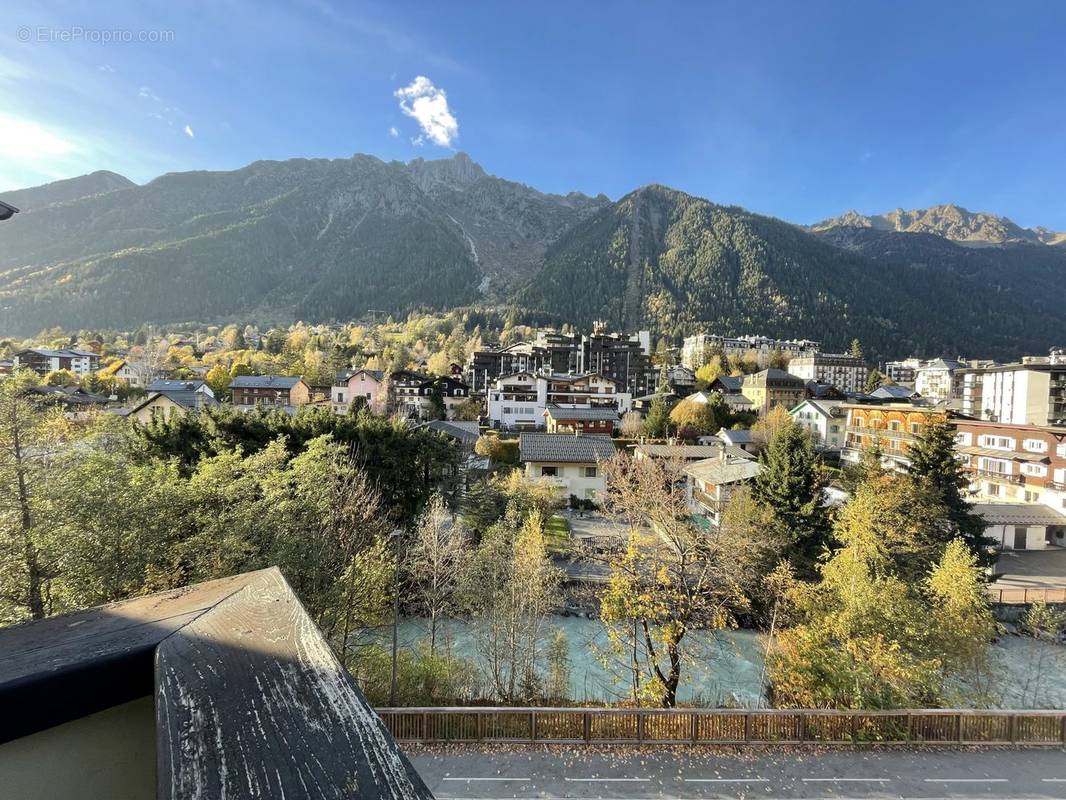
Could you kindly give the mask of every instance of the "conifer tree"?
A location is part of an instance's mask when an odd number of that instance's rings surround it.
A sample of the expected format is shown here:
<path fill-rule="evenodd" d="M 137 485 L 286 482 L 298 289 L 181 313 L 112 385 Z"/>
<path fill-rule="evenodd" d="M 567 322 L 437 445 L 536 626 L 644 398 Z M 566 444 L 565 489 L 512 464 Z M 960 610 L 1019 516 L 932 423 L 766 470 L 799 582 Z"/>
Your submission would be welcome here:
<path fill-rule="evenodd" d="M 962 491 L 969 484 L 956 455 L 954 429 L 947 421 L 930 421 L 923 425 L 922 431 L 908 452 L 910 462 L 909 473 L 913 479 L 925 485 L 937 495 L 947 509 L 949 522 L 955 527 L 958 535 L 977 558 L 982 567 L 990 566 L 996 558 L 989 548 L 992 543 L 984 534 L 986 524 L 962 495 Z"/>
<path fill-rule="evenodd" d="M 829 534 L 829 520 L 823 501 L 824 480 L 818 469 L 816 454 L 809 436 L 798 426 L 791 424 L 777 430 L 760 456 L 761 471 L 753 482 L 752 492 L 755 499 L 771 509 L 770 534 L 784 543 L 784 555 L 792 564 L 799 578 L 813 578 L 817 561 L 827 543 Z"/>

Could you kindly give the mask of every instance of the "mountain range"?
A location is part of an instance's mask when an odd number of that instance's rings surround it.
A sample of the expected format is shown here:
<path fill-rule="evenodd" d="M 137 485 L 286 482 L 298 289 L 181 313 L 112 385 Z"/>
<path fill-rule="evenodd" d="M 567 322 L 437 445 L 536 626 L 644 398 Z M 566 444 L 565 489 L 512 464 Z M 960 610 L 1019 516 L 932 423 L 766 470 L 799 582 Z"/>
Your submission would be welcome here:
<path fill-rule="evenodd" d="M 588 324 L 600 318 L 623 330 L 648 327 L 673 338 L 699 330 L 811 338 L 841 350 L 856 336 L 871 355 L 960 354 L 1008 358 L 1066 343 L 1066 237 L 953 206 L 867 216 L 852 212 L 807 228 L 659 186 L 644 186 L 614 202 L 604 196 L 550 194 L 490 175 L 462 152 L 446 160 L 385 162 L 371 156 L 256 162 L 238 170 L 171 173 L 139 186 L 114 173 L 102 172 L 2 195 L 23 211 L 0 226 L 0 333 L 28 335 L 46 327 L 130 329 L 146 322 L 348 320 L 375 309 L 392 313 L 483 304 L 512 306 L 531 320 Z"/>

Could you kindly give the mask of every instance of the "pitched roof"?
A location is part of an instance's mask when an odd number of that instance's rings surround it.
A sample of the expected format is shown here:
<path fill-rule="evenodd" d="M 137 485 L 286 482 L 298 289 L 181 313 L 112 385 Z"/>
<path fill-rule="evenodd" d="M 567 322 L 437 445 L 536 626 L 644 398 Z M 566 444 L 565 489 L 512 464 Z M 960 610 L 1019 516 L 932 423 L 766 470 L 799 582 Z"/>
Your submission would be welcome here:
<path fill-rule="evenodd" d="M 546 414 L 554 419 L 586 421 L 610 420 L 614 421 L 619 419 L 618 411 L 614 408 L 598 407 L 588 407 L 568 408 L 551 405 L 546 408 Z"/>
<path fill-rule="evenodd" d="M 727 392 L 734 393 L 738 393 L 742 390 L 743 378 L 733 376 L 721 375 L 710 385 L 720 384 Z"/>
<path fill-rule="evenodd" d="M 908 399 L 917 396 L 917 392 L 912 388 L 895 384 L 882 384 L 868 394 L 870 397 L 887 399 Z"/>
<path fill-rule="evenodd" d="M 176 380 L 158 379 L 151 381 L 147 387 L 147 392 L 184 391 L 194 391 L 201 388 L 205 385 L 205 381 L 201 379 L 185 380 Z"/>
<path fill-rule="evenodd" d="M 740 449 L 728 444 L 719 442 L 714 444 L 690 445 L 673 444 L 639 444 L 635 446 L 634 450 L 653 458 L 676 458 L 693 461 L 719 457 L 724 447 L 727 455 L 738 458 L 752 459 L 751 455 Z"/>
<path fill-rule="evenodd" d="M 753 478 L 761 472 L 761 465 L 756 461 L 746 458 L 716 457 L 694 462 L 685 468 L 684 472 L 706 483 L 717 485 L 729 484 Z"/>
<path fill-rule="evenodd" d="M 221 404 L 214 397 L 203 392 L 182 390 L 174 391 L 151 392 L 147 397 L 124 413 L 127 416 L 134 413 L 147 406 L 157 399 L 161 397 L 189 410 L 199 410 L 206 406 L 217 406 Z"/>
<path fill-rule="evenodd" d="M 593 463 L 611 458 L 615 453 L 615 448 L 610 438 L 606 436 L 535 432 L 520 434 L 520 461 L 579 463 Z"/>
<path fill-rule="evenodd" d="M 480 427 L 477 421 L 431 420 L 415 426 L 419 428 L 428 428 L 442 433 L 458 441 L 462 444 L 475 444 L 480 435 Z"/>
<path fill-rule="evenodd" d="M 743 381 L 743 386 L 766 386 L 768 383 L 773 382 L 778 385 L 785 384 L 799 388 L 805 388 L 805 380 L 778 368 L 768 368 L 756 373 L 744 376 Z"/>
<path fill-rule="evenodd" d="M 718 431 L 717 436 L 723 441 L 733 445 L 746 444 L 753 442 L 752 430 L 747 429 L 728 430 L 723 428 Z"/>
<path fill-rule="evenodd" d="M 290 389 L 303 379 L 298 376 L 286 376 L 266 375 L 260 376 L 254 375 L 236 376 L 231 384 L 231 388 L 259 388 Z"/>
<path fill-rule="evenodd" d="M 374 380 L 380 382 L 384 374 L 383 370 L 375 370 L 362 368 L 342 371 L 336 374 L 336 379 L 338 384 L 345 384 L 354 376 L 361 373 L 365 374 Z"/>
<path fill-rule="evenodd" d="M 1021 525 L 1044 526 L 1049 525 L 1066 526 L 1066 515 L 1048 506 L 1035 503 L 990 503 L 988 504 L 974 504 L 973 509 L 990 525 Z"/>
<path fill-rule="evenodd" d="M 0 708 L 0 742 L 13 740 L 142 697 L 155 695 L 156 744 L 159 798 L 220 797 L 254 786 L 251 796 L 302 797 L 340 798 L 352 796 L 354 786 L 360 798 L 408 798 L 430 800 L 431 795 L 276 567 L 6 628 L 0 631 Z"/>

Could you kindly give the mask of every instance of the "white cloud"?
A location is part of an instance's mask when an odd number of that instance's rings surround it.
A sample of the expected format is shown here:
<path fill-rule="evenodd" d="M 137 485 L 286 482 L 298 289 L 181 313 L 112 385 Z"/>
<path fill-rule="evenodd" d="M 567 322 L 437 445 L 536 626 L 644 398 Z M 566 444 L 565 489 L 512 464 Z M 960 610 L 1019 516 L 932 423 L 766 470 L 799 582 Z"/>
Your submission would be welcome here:
<path fill-rule="evenodd" d="M 390 136 L 395 138 L 399 136 L 399 131 L 395 126 L 391 126 L 388 132 Z"/>
<path fill-rule="evenodd" d="M 115 73 L 115 68 L 109 64 L 102 64 L 98 66 L 98 70 L 102 72 L 111 73 Z"/>
<path fill-rule="evenodd" d="M 195 135 L 190 125 L 186 124 L 184 128 L 184 133 L 191 138 L 195 138 Z"/>
<path fill-rule="evenodd" d="M 417 76 L 409 85 L 395 91 L 394 95 L 399 99 L 402 112 L 417 121 L 425 137 L 440 146 L 447 147 L 458 137 L 459 129 L 458 121 L 449 109 L 446 94 L 443 89 L 437 88 L 430 79 L 424 76 Z"/>
<path fill-rule="evenodd" d="M 148 86 L 143 86 L 139 88 L 138 95 L 140 98 L 147 99 L 157 102 L 161 100 Z"/>

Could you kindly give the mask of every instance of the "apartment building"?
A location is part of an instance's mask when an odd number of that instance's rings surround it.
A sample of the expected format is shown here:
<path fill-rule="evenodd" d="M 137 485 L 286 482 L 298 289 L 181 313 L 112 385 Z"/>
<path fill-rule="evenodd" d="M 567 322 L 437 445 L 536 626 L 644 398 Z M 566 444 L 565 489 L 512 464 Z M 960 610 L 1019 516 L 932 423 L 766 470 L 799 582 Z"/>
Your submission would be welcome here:
<path fill-rule="evenodd" d="M 922 366 L 922 360 L 915 358 L 908 358 L 908 359 L 885 362 L 884 367 L 882 371 L 885 376 L 895 383 L 900 383 L 913 384 L 915 380 L 917 370 Z"/>
<path fill-rule="evenodd" d="M 840 454 L 843 461 L 858 462 L 864 449 L 875 446 L 880 448 L 884 466 L 903 472 L 909 465 L 908 450 L 928 423 L 947 419 L 946 412 L 932 411 L 929 407 L 905 403 L 865 404 L 845 403 L 840 406 L 847 412 L 844 448 Z"/>
<path fill-rule="evenodd" d="M 971 480 L 970 492 L 978 499 L 993 502 L 1009 501 L 1046 504 L 1058 510 L 1066 510 L 1066 428 L 1032 425 L 1018 425 L 957 419 L 955 423 L 957 451 Z"/>
<path fill-rule="evenodd" d="M 961 410 L 964 415 L 988 421 L 1015 424 L 1066 426 L 1066 358 L 1052 358 L 1024 361 L 1020 363 L 979 367 L 963 370 L 961 374 Z"/>
<path fill-rule="evenodd" d="M 932 402 L 943 403 L 961 397 L 962 376 L 961 372 L 967 365 L 959 360 L 939 358 L 923 362 L 915 371 L 914 383 L 916 392 L 927 400 Z"/>
<path fill-rule="evenodd" d="M 490 426 L 503 430 L 529 430 L 545 428 L 547 421 L 545 413 L 550 406 L 559 414 L 561 409 L 606 409 L 619 416 L 632 409 L 632 396 L 627 392 L 619 392 L 616 382 L 596 373 L 579 375 L 539 374 L 525 372 L 498 379 L 488 393 L 487 410 Z"/>
<path fill-rule="evenodd" d="M 768 366 L 771 357 L 778 351 L 792 358 L 802 355 L 811 355 L 820 351 L 821 346 L 819 342 L 808 340 L 784 340 L 761 336 L 728 337 L 711 334 L 699 334 L 684 338 L 682 347 L 681 364 L 695 371 L 707 361 L 708 353 L 719 349 L 728 357 L 740 358 L 752 354 L 761 366 Z"/>
<path fill-rule="evenodd" d="M 598 321 L 590 335 L 564 334 L 552 329 L 540 329 L 533 341 L 517 343 L 506 348 L 476 351 L 471 355 L 467 370 L 467 380 L 474 392 L 487 392 L 496 380 L 522 372 L 565 374 L 581 374 L 596 373 L 610 379 L 632 396 L 646 395 L 654 391 L 658 380 L 658 368 L 652 363 L 650 331 L 642 331 L 631 335 L 607 332 L 604 323 Z"/>
<path fill-rule="evenodd" d="M 806 381 L 781 369 L 770 368 L 744 377 L 742 387 L 742 394 L 751 401 L 753 408 L 760 416 L 766 414 L 774 405 L 780 405 L 790 409 L 804 399 L 806 392 Z"/>
<path fill-rule="evenodd" d="M 791 358 L 788 367 L 788 372 L 807 381 L 812 381 L 819 384 L 830 384 L 846 394 L 857 394 L 864 390 L 869 372 L 868 368 L 860 358 L 846 354 L 815 353 L 808 355 L 801 355 Z"/>
<path fill-rule="evenodd" d="M 67 370 L 77 375 L 85 375 L 98 370 L 100 358 L 95 352 L 71 349 L 60 349 L 30 348 L 15 353 L 13 357 L 13 369 L 29 369 L 41 376 L 60 370 Z"/>

